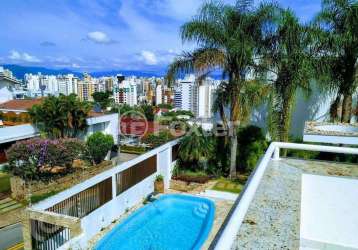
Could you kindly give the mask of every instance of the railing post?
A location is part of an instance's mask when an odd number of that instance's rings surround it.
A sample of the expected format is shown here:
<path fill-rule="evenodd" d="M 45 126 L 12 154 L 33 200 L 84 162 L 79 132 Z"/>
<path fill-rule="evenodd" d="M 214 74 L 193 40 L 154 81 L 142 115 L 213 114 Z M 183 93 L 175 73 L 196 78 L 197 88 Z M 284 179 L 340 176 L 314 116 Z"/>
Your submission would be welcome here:
<path fill-rule="evenodd" d="M 116 175 L 118 174 L 114 174 L 113 176 L 112 174 L 112 199 L 115 199 L 117 196 L 117 184 Z"/>
<path fill-rule="evenodd" d="M 274 155 L 273 160 L 280 160 L 280 148 L 277 146 L 276 146 L 274 151 Z"/>

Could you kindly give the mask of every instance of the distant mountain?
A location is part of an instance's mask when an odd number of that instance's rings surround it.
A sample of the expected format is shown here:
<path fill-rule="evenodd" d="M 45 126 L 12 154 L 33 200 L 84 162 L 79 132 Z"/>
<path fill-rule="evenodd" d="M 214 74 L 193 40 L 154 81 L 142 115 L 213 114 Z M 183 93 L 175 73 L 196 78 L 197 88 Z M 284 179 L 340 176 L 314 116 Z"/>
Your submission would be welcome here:
<path fill-rule="evenodd" d="M 83 73 L 74 71 L 67 69 L 51 69 L 43 67 L 25 66 L 10 64 L 1 65 L 6 69 L 8 69 L 19 79 L 23 79 L 25 74 L 28 73 L 36 74 L 40 72 L 44 75 L 54 75 L 73 74 L 76 76 L 81 77 Z M 164 71 L 153 72 L 149 71 L 129 70 L 113 70 L 111 71 L 89 72 L 90 75 L 95 77 L 110 76 L 114 76 L 118 74 L 121 74 L 125 76 L 151 77 L 153 76 L 160 77 L 164 75 Z"/>
<path fill-rule="evenodd" d="M 161 77 L 165 75 L 164 71 L 156 71 L 158 72 L 151 71 L 147 71 L 129 70 L 113 70 L 111 71 L 92 72 L 91 71 L 90 75 L 95 77 L 110 76 L 114 76 L 118 74 L 120 74 L 126 76 L 148 77 L 153 77 L 151 76 L 157 77 Z"/>
<path fill-rule="evenodd" d="M 17 79 L 23 80 L 25 74 L 28 73 L 36 74 L 40 72 L 44 75 L 56 75 L 73 74 L 78 77 L 82 77 L 83 73 L 74 71 L 67 69 L 52 69 L 44 67 L 26 66 L 17 65 L 13 64 L 6 64 L 2 66 L 6 69 L 8 69 L 13 72 Z M 160 70 L 152 71 L 128 70 L 112 70 L 108 71 L 88 72 L 91 76 L 95 77 L 112 76 L 119 74 L 126 76 L 149 77 L 163 77 L 166 72 L 164 68 Z M 209 75 L 215 79 L 221 79 L 221 71 L 214 71 Z"/>
<path fill-rule="evenodd" d="M 2 65 L 5 69 L 9 69 L 18 79 L 23 79 L 25 74 L 28 73 L 36 74 L 40 72 L 44 75 L 50 75 L 69 74 L 73 74 L 77 76 L 81 76 L 82 74 L 78 72 L 76 72 L 66 69 L 49 69 L 44 67 L 24 66 L 17 65 L 11 64 L 4 64 L 6 65 Z"/>

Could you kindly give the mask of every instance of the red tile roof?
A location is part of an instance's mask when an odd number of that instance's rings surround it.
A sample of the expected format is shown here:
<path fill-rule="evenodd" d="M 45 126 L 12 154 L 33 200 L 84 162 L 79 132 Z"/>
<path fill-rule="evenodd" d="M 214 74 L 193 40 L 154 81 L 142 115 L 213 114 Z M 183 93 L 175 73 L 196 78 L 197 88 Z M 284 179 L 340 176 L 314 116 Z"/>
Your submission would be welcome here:
<path fill-rule="evenodd" d="M 125 135 L 130 135 L 143 136 L 148 133 L 153 133 L 158 131 L 166 127 L 159 124 L 159 122 L 147 121 L 143 118 L 122 117 L 121 116 L 120 123 L 120 132 Z"/>
<path fill-rule="evenodd" d="M 43 100 L 44 99 L 38 98 L 40 99 L 23 99 L 11 100 L 0 104 L 0 109 L 13 110 L 19 110 L 26 111 L 36 104 L 41 104 Z"/>

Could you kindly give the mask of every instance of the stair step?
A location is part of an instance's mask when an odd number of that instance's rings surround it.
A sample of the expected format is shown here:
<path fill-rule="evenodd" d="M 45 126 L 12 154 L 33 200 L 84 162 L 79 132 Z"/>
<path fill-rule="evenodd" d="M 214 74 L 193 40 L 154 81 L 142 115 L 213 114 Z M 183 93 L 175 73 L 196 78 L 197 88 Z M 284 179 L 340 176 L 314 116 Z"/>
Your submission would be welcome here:
<path fill-rule="evenodd" d="M 0 206 L 0 210 L 1 210 L 9 206 L 11 206 L 17 203 L 16 201 L 12 200 L 6 203 L 1 204 Z"/>
<path fill-rule="evenodd" d="M 206 217 L 206 214 L 201 213 L 196 210 L 195 211 L 194 209 L 193 214 L 198 217 L 203 219 L 204 218 Z"/>
<path fill-rule="evenodd" d="M 24 243 L 22 242 L 23 243 L 19 243 L 7 249 L 8 250 L 19 250 L 24 249 Z"/>
<path fill-rule="evenodd" d="M 9 197 L 6 198 L 1 200 L 0 201 L 0 205 L 6 203 L 10 202 L 11 201 L 13 200 Z"/>
<path fill-rule="evenodd" d="M 0 214 L 13 210 L 19 208 L 23 206 L 21 203 L 17 203 L 13 205 L 5 208 L 1 210 L 0 209 Z"/>

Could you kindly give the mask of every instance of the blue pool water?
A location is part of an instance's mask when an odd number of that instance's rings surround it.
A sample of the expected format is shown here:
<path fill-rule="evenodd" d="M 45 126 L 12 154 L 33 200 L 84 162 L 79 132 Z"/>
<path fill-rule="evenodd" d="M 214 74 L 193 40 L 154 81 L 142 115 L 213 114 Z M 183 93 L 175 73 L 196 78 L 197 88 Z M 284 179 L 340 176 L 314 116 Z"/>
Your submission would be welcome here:
<path fill-rule="evenodd" d="M 163 195 L 158 200 L 143 207 L 135 212 L 109 232 L 95 247 L 96 250 L 110 250 L 114 249 L 129 250 L 173 250 L 177 249 L 179 250 L 200 249 L 208 236 L 212 226 L 214 217 L 215 207 L 214 203 L 208 199 L 184 195 Z"/>

